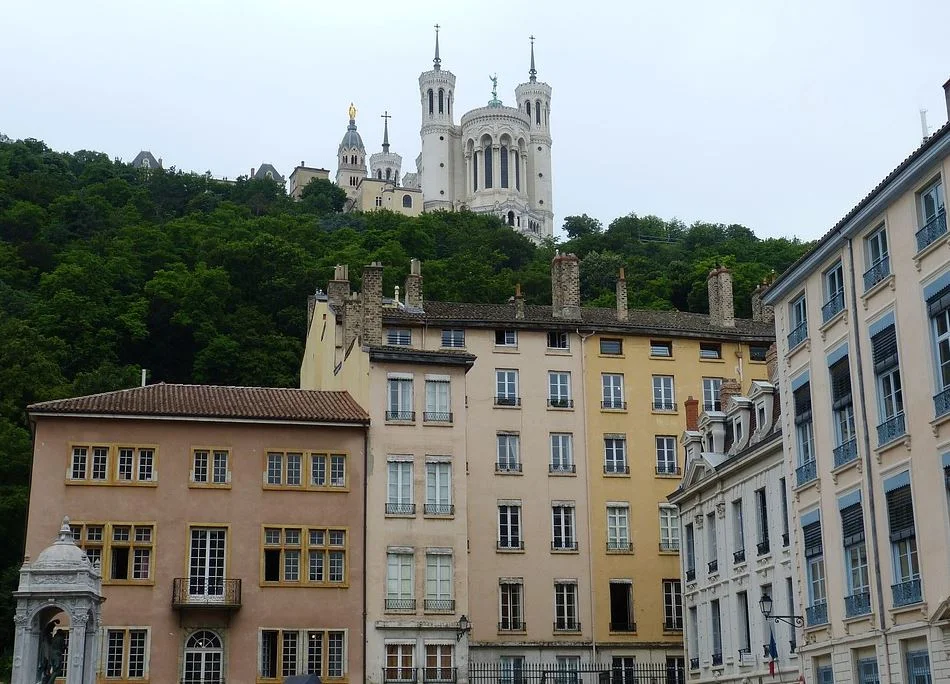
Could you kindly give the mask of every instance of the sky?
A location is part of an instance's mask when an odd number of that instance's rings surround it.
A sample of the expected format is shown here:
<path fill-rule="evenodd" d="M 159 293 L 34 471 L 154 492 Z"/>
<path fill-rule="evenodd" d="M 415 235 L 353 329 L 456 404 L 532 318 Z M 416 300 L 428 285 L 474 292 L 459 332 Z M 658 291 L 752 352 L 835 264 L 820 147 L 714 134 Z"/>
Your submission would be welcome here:
<path fill-rule="evenodd" d="M 285 176 L 300 162 L 336 171 L 336 150 L 345 131 L 350 101 L 358 108 L 357 123 L 369 154 L 381 148 L 383 111 L 389 111 L 391 148 L 403 156 L 403 173 L 415 170 L 421 115 L 418 75 L 432 66 L 435 22 L 440 24 L 442 67 L 457 75 L 456 113 L 485 105 L 491 96 L 490 74 L 498 73 L 500 99 L 512 105 L 515 85 L 528 79 L 530 35 L 535 35 L 538 78 L 553 86 L 551 117 L 555 224 L 583 212 L 604 222 L 629 214 L 743 224 L 760 236 L 815 238 L 824 233 L 921 142 L 920 108 L 926 109 L 931 132 L 948 121 L 943 85 L 950 75 L 950 4 L 944 0 L 755 0 L 654 2 L 605 0 L 588 5 L 574 1 L 332 2 L 325 0 L 173 0 L 133 2 L 126 0 L 9 0 L 0 14 L 0 132 L 14 138 L 38 138 L 59 151 L 96 150 L 129 161 L 143 148 L 179 169 L 233 178 L 269 161 Z"/>

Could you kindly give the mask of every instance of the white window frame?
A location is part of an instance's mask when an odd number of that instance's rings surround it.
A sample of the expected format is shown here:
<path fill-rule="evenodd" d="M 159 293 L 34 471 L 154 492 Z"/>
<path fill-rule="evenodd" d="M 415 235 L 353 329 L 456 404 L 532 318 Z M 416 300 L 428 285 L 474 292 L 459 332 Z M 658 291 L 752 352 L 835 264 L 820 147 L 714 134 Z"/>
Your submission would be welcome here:
<path fill-rule="evenodd" d="M 571 377 L 570 371 L 548 371 L 548 395 L 549 405 L 562 407 L 566 408 L 572 406 Z"/>
<path fill-rule="evenodd" d="M 507 347 L 516 348 L 518 345 L 518 331 L 514 329 L 495 329 L 495 347 Z"/>
<path fill-rule="evenodd" d="M 517 471 L 521 471 L 520 450 L 520 435 L 515 433 L 497 433 L 496 438 L 496 469 L 501 472 Z"/>
<path fill-rule="evenodd" d="M 447 461 L 428 461 L 426 465 L 426 500 L 427 514 L 445 514 L 445 509 L 452 510 L 452 464 Z"/>
<path fill-rule="evenodd" d="M 669 411 L 675 410 L 676 406 L 675 401 L 675 391 L 674 376 L 668 375 L 652 375 L 653 393 L 653 406 L 654 410 Z"/>
<path fill-rule="evenodd" d="M 624 436 L 604 436 L 604 472 L 607 474 L 629 474 L 629 469 L 626 451 L 627 441 Z"/>
<path fill-rule="evenodd" d="M 676 474 L 678 466 L 677 461 L 676 437 L 667 435 L 655 435 L 656 459 L 656 469 L 659 474 Z"/>
<path fill-rule="evenodd" d="M 516 369 L 496 369 L 495 395 L 500 404 L 502 402 L 517 404 L 519 397 L 519 371 Z"/>
<path fill-rule="evenodd" d="M 661 504 L 659 507 L 659 523 L 660 547 L 662 551 L 678 551 L 680 547 L 679 525 L 680 526 L 678 507 L 671 505 Z"/>
<path fill-rule="evenodd" d="M 498 504 L 497 508 L 498 534 L 497 541 L 499 550 L 520 550 L 524 548 L 521 511 L 522 513 L 522 504 L 509 503 L 505 504 Z"/>
<path fill-rule="evenodd" d="M 458 328 L 453 328 L 449 329 L 442 329 L 441 334 L 441 348 L 465 348 L 465 330 Z"/>
<path fill-rule="evenodd" d="M 413 600 L 415 596 L 414 585 L 414 553 L 399 551 L 388 551 L 387 556 L 386 595 L 387 600 Z"/>
<path fill-rule="evenodd" d="M 573 472 L 574 468 L 573 453 L 573 433 L 550 433 L 550 468 L 552 472 Z"/>
<path fill-rule="evenodd" d="M 574 551 L 578 548 L 576 531 L 575 514 L 575 505 L 562 503 L 553 505 L 551 510 L 552 520 L 552 550 L 567 551 Z"/>
<path fill-rule="evenodd" d="M 611 504 L 606 507 L 607 529 L 607 539 L 608 549 L 613 550 L 628 550 L 630 545 L 629 508 L 629 504 Z"/>
<path fill-rule="evenodd" d="M 621 373 L 601 373 L 602 385 L 602 407 L 608 409 L 621 409 L 625 408 L 624 394 L 624 375 Z"/>
<path fill-rule="evenodd" d="M 393 346 L 412 346 L 412 328 L 400 327 L 398 328 L 387 328 L 387 344 Z"/>
<path fill-rule="evenodd" d="M 722 378 L 716 377 L 703 377 L 702 381 L 703 387 L 703 411 L 721 411 L 722 407 L 720 403 L 720 394 Z"/>

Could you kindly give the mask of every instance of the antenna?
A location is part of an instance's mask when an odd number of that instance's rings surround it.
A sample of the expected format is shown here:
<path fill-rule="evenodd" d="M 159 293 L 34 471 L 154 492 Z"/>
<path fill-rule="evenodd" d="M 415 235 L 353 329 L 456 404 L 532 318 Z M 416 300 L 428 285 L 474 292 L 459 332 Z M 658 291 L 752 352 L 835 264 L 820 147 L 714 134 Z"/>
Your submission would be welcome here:
<path fill-rule="evenodd" d="M 922 108 L 919 110 L 920 116 L 921 132 L 922 136 L 922 140 L 925 141 L 930 137 L 930 132 L 929 127 L 927 123 L 927 109 Z"/>

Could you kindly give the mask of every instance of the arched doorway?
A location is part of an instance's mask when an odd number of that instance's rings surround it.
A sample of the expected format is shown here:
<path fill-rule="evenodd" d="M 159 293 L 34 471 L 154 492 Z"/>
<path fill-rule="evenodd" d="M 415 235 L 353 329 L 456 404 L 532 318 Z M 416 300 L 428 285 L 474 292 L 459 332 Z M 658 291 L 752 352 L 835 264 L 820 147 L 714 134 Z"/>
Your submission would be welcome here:
<path fill-rule="evenodd" d="M 515 225 L 515 216 L 513 211 L 509 211 L 507 215 L 507 223 L 510 227 Z"/>
<path fill-rule="evenodd" d="M 185 646 L 182 684 L 220 684 L 223 680 L 222 676 L 223 666 L 223 649 L 221 639 L 215 632 L 208 630 L 200 630 L 193 633 L 188 639 Z"/>

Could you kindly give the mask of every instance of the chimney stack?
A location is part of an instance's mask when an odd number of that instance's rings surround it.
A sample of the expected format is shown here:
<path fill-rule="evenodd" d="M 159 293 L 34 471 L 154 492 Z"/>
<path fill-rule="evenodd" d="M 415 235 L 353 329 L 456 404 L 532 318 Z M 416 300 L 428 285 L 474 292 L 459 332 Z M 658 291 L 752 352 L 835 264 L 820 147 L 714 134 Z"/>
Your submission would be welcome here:
<path fill-rule="evenodd" d="M 616 285 L 616 303 L 617 317 L 618 321 L 627 321 L 628 317 L 628 295 L 625 277 L 625 272 L 622 266 L 619 271 L 619 276 Z"/>
<path fill-rule="evenodd" d="M 730 397 L 741 395 L 741 386 L 738 380 L 734 378 L 722 380 L 720 388 L 720 410 L 724 412 L 727 410 Z"/>
<path fill-rule="evenodd" d="M 766 369 L 769 383 L 777 384 L 778 380 L 778 355 L 776 343 L 772 343 L 768 349 L 766 355 Z"/>
<path fill-rule="evenodd" d="M 709 303 L 710 321 L 713 326 L 735 328 L 735 320 L 733 296 L 733 284 L 731 271 L 723 266 L 718 266 L 711 270 L 707 278 L 707 284 Z"/>
<path fill-rule="evenodd" d="M 686 428 L 689 431 L 697 431 L 699 428 L 699 401 L 690 395 L 684 403 L 685 408 Z"/>
<path fill-rule="evenodd" d="M 948 115 L 948 119 L 950 119 L 950 78 L 943 86 L 944 91 L 945 93 L 945 97 Z"/>
<path fill-rule="evenodd" d="M 521 289 L 521 285 L 519 282 L 516 286 L 514 298 L 515 314 L 515 318 L 519 320 L 523 320 L 525 316 L 524 304 L 524 300 Z"/>
<path fill-rule="evenodd" d="M 379 345 L 382 341 L 382 288 L 383 268 L 381 262 L 374 262 L 364 266 L 361 297 L 362 311 L 362 341 L 368 345 Z"/>
<path fill-rule="evenodd" d="M 405 304 L 407 308 L 422 309 L 422 286 L 421 263 L 419 259 L 413 258 L 410 263 L 410 272 L 407 277 L 405 283 Z"/>
<path fill-rule="evenodd" d="M 774 323 L 774 306 L 764 304 L 763 299 L 764 295 L 768 288 L 768 284 L 763 282 L 753 291 L 752 298 L 752 319 L 757 322 Z"/>
<path fill-rule="evenodd" d="M 580 320 L 579 260 L 575 254 L 563 254 L 557 253 L 553 259 L 551 267 L 552 291 L 552 316 L 557 319 Z"/>
<path fill-rule="evenodd" d="M 250 172 L 250 177 L 251 179 L 254 177 L 255 173 L 255 168 L 253 167 L 251 167 Z"/>
<path fill-rule="evenodd" d="M 327 291 L 329 305 L 336 307 L 341 306 L 350 292 L 350 284 L 348 274 L 348 265 L 338 265 L 335 266 L 333 279 L 328 282 Z"/>

